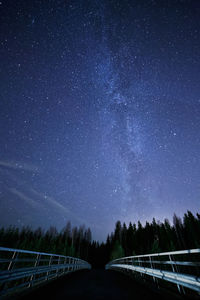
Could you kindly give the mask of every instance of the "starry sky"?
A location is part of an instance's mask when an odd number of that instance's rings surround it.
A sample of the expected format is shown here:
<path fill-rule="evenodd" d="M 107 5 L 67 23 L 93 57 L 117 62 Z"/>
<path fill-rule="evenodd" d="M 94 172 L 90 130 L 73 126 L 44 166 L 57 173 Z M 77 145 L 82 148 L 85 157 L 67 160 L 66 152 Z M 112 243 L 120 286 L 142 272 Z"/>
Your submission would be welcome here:
<path fill-rule="evenodd" d="M 18 226 L 29 225 L 35 228 L 39 226 L 47 228 L 52 224 L 61 230 L 69 219 L 74 227 L 83 224 L 90 227 L 93 233 L 93 238 L 103 240 L 112 231 L 117 220 L 124 222 L 151 221 L 153 217 L 163 222 L 164 218 L 171 220 L 174 213 L 182 217 L 188 209 L 195 213 L 199 211 L 200 203 L 200 42 L 200 1 L 180 0 L 46 0 L 0 0 L 0 222 L 2 226 L 14 225 Z"/>

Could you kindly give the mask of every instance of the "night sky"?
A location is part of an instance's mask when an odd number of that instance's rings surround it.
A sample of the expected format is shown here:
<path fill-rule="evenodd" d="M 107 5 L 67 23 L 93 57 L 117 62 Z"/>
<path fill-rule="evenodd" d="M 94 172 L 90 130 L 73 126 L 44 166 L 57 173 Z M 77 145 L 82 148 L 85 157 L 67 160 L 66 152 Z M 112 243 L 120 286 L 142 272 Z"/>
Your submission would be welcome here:
<path fill-rule="evenodd" d="M 163 222 L 164 218 L 172 219 L 174 213 L 181 217 L 188 209 L 195 213 L 199 211 L 200 203 L 200 21 L 200 2 L 187 0 L 131 0 L 16 0 L 0 0 L 0 222 L 1 226 L 15 225 L 20 227 L 24 225 L 47 228 L 52 224 L 61 230 L 69 219 L 74 227 L 84 224 L 92 230 L 94 239 L 104 240 L 118 219 L 122 222 L 152 221 L 153 217 Z"/>

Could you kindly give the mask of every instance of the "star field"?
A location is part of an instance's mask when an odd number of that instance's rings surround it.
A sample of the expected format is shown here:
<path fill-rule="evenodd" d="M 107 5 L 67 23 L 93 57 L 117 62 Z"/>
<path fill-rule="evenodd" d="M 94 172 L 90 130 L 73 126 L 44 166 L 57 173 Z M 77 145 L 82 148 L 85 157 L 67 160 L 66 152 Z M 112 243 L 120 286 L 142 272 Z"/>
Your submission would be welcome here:
<path fill-rule="evenodd" d="M 154 0 L 136 1 L 93 1 L 35 0 L 30 2 L 23 0 L 16 1 L 2 0 L 0 4 L 0 54 L 1 58 L 0 145 L 0 213 L 1 225 L 7 226 L 13 224 L 18 226 L 29 225 L 33 227 L 41 226 L 45 228 L 54 225 L 59 229 L 69 220 L 75 225 L 84 224 L 91 227 L 94 238 L 104 240 L 116 221 L 133 222 L 167 218 L 171 220 L 174 213 L 182 216 L 188 209 L 195 213 L 199 210 L 200 185 L 199 181 L 200 167 L 200 90 L 199 86 L 200 68 L 200 23 L 199 19 L 200 7 L 198 1 L 187 0 L 165 1 Z"/>

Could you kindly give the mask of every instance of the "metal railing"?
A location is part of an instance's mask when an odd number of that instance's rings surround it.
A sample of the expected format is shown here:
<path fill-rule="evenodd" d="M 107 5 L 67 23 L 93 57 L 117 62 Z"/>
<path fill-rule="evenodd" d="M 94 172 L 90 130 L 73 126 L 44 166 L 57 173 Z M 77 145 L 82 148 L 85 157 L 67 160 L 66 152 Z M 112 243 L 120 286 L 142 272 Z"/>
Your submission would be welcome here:
<path fill-rule="evenodd" d="M 178 289 L 179 293 L 185 294 L 187 289 L 200 293 L 200 261 L 199 257 L 200 253 L 200 249 L 192 249 L 190 250 L 177 251 L 143 255 L 132 256 L 116 259 L 108 263 L 105 268 L 108 269 L 123 271 L 130 273 L 141 274 L 139 275 L 145 279 L 151 277 L 158 285 L 158 279 L 172 283 L 176 285 Z"/>
<path fill-rule="evenodd" d="M 44 282 L 48 280 L 57 278 L 68 273 L 76 271 L 82 269 L 91 269 L 91 265 L 87 262 L 78 258 L 72 257 L 53 254 L 29 251 L 17 249 L 6 248 L 0 247 L 0 297 L 6 296 L 20 290 L 28 288 Z"/>

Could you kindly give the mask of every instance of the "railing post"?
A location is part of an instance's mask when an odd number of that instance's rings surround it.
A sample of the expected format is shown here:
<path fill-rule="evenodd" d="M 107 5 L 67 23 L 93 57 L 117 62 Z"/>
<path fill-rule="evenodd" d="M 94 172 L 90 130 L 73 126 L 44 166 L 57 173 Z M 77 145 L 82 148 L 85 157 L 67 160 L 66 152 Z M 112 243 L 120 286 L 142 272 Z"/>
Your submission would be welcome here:
<path fill-rule="evenodd" d="M 14 251 L 11 259 L 9 263 L 8 268 L 7 270 L 11 270 L 14 266 L 16 262 L 18 256 L 18 252 L 16 251 Z"/>
<path fill-rule="evenodd" d="M 15 264 L 18 257 L 18 252 L 16 251 L 14 251 L 9 263 L 7 270 L 9 271 L 13 269 Z M 6 281 L 5 284 L 4 282 L 1 288 L 2 290 L 6 289 L 7 285 Z"/>
<path fill-rule="evenodd" d="M 153 268 L 153 266 L 151 256 L 149 256 L 150 263 L 152 270 Z M 153 278 L 154 282 L 156 282 L 154 275 Z"/>
<path fill-rule="evenodd" d="M 38 253 L 35 260 L 34 267 L 34 268 L 38 266 L 40 259 L 41 255 Z M 35 276 L 35 274 L 33 275 L 31 275 L 29 282 L 28 288 L 29 286 L 30 288 L 33 284 Z"/>
<path fill-rule="evenodd" d="M 68 272 L 70 272 L 70 271 L 71 265 L 70 267 L 71 261 L 70 256 L 68 259 Z"/>
<path fill-rule="evenodd" d="M 51 266 L 52 260 L 52 254 L 50 257 L 48 266 Z M 50 271 L 47 271 L 46 278 L 47 281 L 48 279 L 48 278 Z"/>
<path fill-rule="evenodd" d="M 56 274 L 57 278 L 58 277 L 59 269 L 57 269 Z M 58 266 L 60 263 L 60 257 L 59 255 L 58 262 Z"/>
<path fill-rule="evenodd" d="M 66 257 L 64 260 L 64 263 L 63 274 L 65 273 L 66 265 L 65 267 L 67 259 Z"/>
<path fill-rule="evenodd" d="M 139 260 L 139 256 L 137 259 L 139 268 L 141 266 L 142 268 L 142 266 Z M 143 273 L 140 273 L 140 276 L 143 277 Z"/>
<path fill-rule="evenodd" d="M 169 259 L 170 259 L 173 272 L 179 273 L 178 270 L 178 269 L 174 261 L 175 260 L 173 260 L 171 255 L 169 255 Z M 185 294 L 185 290 L 184 290 L 183 286 L 181 286 L 178 284 L 177 283 L 177 287 L 180 294 L 183 294 L 181 293 Z"/>
<path fill-rule="evenodd" d="M 74 259 L 74 262 L 75 266 L 74 270 L 77 270 L 77 259 Z"/>

